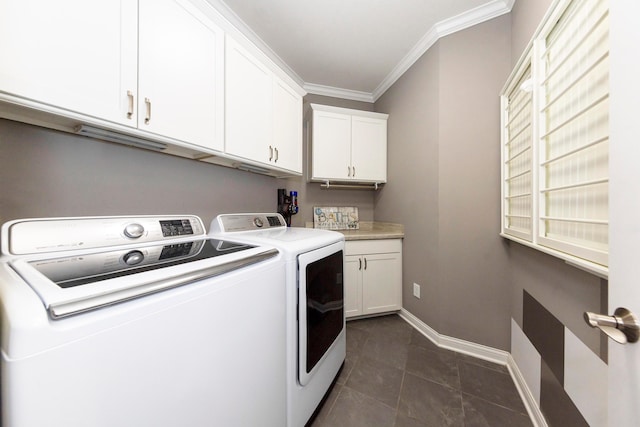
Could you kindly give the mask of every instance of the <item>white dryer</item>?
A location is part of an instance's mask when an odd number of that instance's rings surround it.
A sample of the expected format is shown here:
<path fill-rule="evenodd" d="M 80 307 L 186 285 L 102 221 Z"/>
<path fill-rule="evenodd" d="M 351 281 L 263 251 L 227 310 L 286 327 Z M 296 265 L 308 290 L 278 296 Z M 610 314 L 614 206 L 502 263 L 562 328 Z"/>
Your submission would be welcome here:
<path fill-rule="evenodd" d="M 346 350 L 346 336 L 344 306 L 344 237 L 341 233 L 325 230 L 287 227 L 284 218 L 278 214 L 227 214 L 218 216 L 211 222 L 210 237 L 230 239 L 253 245 L 264 245 L 276 247 L 282 254 L 286 264 L 287 372 L 287 427 L 302 427 L 308 422 L 332 384 L 345 360 Z"/>

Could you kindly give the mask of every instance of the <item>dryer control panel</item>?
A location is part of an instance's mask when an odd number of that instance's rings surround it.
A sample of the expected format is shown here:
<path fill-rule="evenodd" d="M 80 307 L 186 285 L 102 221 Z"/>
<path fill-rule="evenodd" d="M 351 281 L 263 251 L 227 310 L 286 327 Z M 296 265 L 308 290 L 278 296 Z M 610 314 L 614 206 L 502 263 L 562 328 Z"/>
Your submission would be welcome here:
<path fill-rule="evenodd" d="M 282 215 L 275 213 L 262 213 L 258 214 L 227 214 L 219 215 L 212 223 L 211 232 L 215 233 L 222 232 L 233 232 L 252 231 L 264 229 L 284 228 L 288 227 Z"/>

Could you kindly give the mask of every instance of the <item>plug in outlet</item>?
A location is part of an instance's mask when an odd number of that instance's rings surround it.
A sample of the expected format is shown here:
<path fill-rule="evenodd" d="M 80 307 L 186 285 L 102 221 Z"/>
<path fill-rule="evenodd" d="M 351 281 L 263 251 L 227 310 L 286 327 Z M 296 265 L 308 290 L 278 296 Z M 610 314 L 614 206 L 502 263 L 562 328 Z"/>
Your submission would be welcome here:
<path fill-rule="evenodd" d="M 413 283 L 413 294 L 416 298 L 420 299 L 420 285 L 416 283 Z"/>

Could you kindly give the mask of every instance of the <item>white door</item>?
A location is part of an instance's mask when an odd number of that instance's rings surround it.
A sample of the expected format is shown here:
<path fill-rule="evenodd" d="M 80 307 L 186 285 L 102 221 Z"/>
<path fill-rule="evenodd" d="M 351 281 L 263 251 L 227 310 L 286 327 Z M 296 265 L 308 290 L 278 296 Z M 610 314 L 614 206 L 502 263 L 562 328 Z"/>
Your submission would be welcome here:
<path fill-rule="evenodd" d="M 265 66 L 247 50 L 229 36 L 226 37 L 225 65 L 225 151 L 231 154 L 265 163 L 272 161 L 275 155 L 272 142 L 272 130 L 273 90 L 272 75 L 269 69 Z"/>
<path fill-rule="evenodd" d="M 312 143 L 312 172 L 313 178 L 320 179 L 332 179 L 345 180 L 350 179 L 351 143 L 351 115 L 320 111 L 313 111 L 313 118 Z"/>
<path fill-rule="evenodd" d="M 367 180 L 379 182 L 386 182 L 387 154 L 387 121 L 375 118 L 352 116 L 352 137 L 351 160 L 353 169 L 352 177 L 358 180 Z"/>
<path fill-rule="evenodd" d="M 0 92 L 67 110 L 85 114 L 129 126 L 136 126 L 134 114 L 128 116 L 129 100 L 127 93 L 135 94 L 137 89 L 137 0 L 104 1 L 70 0 L 19 0 L 15 1 L 0 1 Z"/>
<path fill-rule="evenodd" d="M 363 260 L 361 255 L 346 255 L 345 258 L 344 285 L 344 305 L 345 315 L 347 318 L 360 315 L 362 314 L 362 289 L 363 285 L 362 280 L 362 274 Z"/>
<path fill-rule="evenodd" d="M 302 173 L 302 97 L 285 83 L 279 79 L 274 77 L 273 92 L 273 130 L 274 132 L 273 143 L 278 155 L 273 160 L 273 165 L 279 167 Z"/>
<path fill-rule="evenodd" d="M 362 292 L 363 298 L 362 308 L 364 314 L 370 314 L 396 310 L 401 309 L 401 286 L 402 268 L 401 257 L 399 253 L 385 253 L 383 254 L 370 254 L 364 255 L 363 286 Z"/>
<path fill-rule="evenodd" d="M 223 62 L 224 37 L 223 32 L 187 2 L 179 0 L 140 0 L 138 128 L 216 150 L 223 150 Z"/>
<path fill-rule="evenodd" d="M 610 81 L 610 206 L 610 240 L 609 315 L 618 307 L 625 307 L 640 316 L 640 110 L 639 106 L 640 90 L 640 5 L 636 0 L 616 0 L 610 2 L 610 62 L 611 66 Z M 640 343 L 621 345 L 609 340 L 608 362 L 609 366 L 609 426 L 630 426 L 640 424 Z"/>

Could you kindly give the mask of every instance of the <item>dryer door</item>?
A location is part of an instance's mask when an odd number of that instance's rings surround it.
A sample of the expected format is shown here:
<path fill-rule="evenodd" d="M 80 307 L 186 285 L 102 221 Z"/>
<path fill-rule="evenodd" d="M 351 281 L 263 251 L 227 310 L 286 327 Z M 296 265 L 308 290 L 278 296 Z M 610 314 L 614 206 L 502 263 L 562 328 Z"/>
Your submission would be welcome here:
<path fill-rule="evenodd" d="M 318 369 L 327 352 L 345 327 L 343 273 L 344 269 L 343 242 L 339 242 L 323 248 L 302 254 L 298 256 L 299 287 L 298 292 L 299 343 L 298 356 L 298 380 L 303 386 L 309 383 L 310 379 Z"/>

